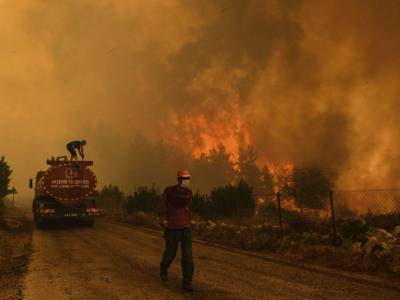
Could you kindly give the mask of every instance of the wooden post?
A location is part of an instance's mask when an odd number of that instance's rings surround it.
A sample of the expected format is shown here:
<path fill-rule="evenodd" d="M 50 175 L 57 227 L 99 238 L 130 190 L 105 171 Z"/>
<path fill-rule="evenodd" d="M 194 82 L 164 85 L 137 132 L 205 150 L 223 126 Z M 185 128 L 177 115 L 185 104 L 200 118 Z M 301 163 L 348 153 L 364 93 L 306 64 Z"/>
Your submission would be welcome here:
<path fill-rule="evenodd" d="M 278 210 L 279 224 L 281 233 L 283 232 L 282 223 L 281 207 L 280 194 L 279 192 L 276 193 L 277 199 Z"/>
<path fill-rule="evenodd" d="M 331 190 L 329 191 L 330 201 L 331 213 L 332 231 L 333 234 L 332 239 L 334 244 L 336 245 L 337 241 L 337 235 L 336 224 L 335 215 L 333 199 L 333 191 Z"/>
<path fill-rule="evenodd" d="M 12 206 L 14 209 L 15 205 L 15 195 L 17 192 L 17 191 L 14 186 L 11 191 L 12 193 Z"/>
<path fill-rule="evenodd" d="M 123 203 L 124 217 L 125 219 L 127 216 L 127 198 L 125 197 L 123 197 Z"/>

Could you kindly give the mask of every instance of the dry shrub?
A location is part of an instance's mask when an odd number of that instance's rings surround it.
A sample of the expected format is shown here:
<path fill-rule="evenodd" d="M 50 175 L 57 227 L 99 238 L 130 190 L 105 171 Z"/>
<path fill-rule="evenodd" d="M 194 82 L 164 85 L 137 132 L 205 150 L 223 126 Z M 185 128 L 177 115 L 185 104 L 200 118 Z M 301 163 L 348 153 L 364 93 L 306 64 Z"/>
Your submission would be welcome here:
<path fill-rule="evenodd" d="M 377 214 L 369 213 L 362 217 L 366 220 L 366 222 L 373 224 L 375 227 L 384 229 L 390 231 L 392 231 L 396 226 L 400 225 L 400 211 L 390 213 L 382 214 Z"/>
<path fill-rule="evenodd" d="M 157 216 L 151 214 L 147 214 L 141 211 L 138 212 L 132 215 L 130 215 L 124 220 L 128 223 L 133 225 L 146 227 L 150 228 L 154 228 L 158 229 L 159 228 L 157 220 Z"/>

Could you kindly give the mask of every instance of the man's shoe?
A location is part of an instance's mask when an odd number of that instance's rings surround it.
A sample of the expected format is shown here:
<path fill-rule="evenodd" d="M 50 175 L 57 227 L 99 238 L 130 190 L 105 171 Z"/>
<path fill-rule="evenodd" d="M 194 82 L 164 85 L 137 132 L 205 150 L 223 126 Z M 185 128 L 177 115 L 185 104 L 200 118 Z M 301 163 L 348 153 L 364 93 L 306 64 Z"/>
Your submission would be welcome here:
<path fill-rule="evenodd" d="M 162 282 L 167 282 L 168 281 L 168 277 L 167 273 L 160 273 L 160 277 Z"/>
<path fill-rule="evenodd" d="M 194 290 L 193 286 L 191 282 L 183 282 L 182 287 L 185 291 L 191 292 L 195 291 Z"/>

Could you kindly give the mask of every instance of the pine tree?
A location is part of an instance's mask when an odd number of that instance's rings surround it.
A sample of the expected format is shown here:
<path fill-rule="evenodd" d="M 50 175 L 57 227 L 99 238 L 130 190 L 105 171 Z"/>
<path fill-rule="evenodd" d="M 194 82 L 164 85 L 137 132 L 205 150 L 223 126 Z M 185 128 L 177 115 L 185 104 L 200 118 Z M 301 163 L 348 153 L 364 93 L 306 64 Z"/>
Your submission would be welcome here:
<path fill-rule="evenodd" d="M 212 149 L 207 153 L 203 153 L 199 158 L 193 158 L 190 167 L 193 179 L 193 188 L 203 193 L 208 193 L 213 188 L 217 186 L 230 184 L 233 182 L 235 173 L 234 170 L 234 166 L 226 149 L 221 143 L 218 147 Z"/>
<path fill-rule="evenodd" d="M 238 182 L 243 181 L 249 184 L 252 188 L 255 194 L 261 195 L 264 191 L 262 177 L 263 175 L 256 163 L 257 159 L 257 154 L 255 150 L 251 145 L 247 147 L 240 147 L 239 151 L 239 155 L 237 163 L 238 171 Z"/>
<path fill-rule="evenodd" d="M 10 167 L 6 161 L 4 156 L 2 156 L 0 160 L 0 217 L 1 215 L 3 210 L 4 204 L 4 198 L 9 194 L 13 191 L 9 189 L 9 185 L 11 178 L 12 171 Z"/>
<path fill-rule="evenodd" d="M 275 195 L 274 188 L 274 183 L 273 178 L 267 166 L 265 166 L 261 171 L 262 190 L 262 194 L 264 195 L 267 202 L 273 201 L 271 200 L 274 199 Z"/>
<path fill-rule="evenodd" d="M 292 180 L 292 184 L 287 188 L 288 194 L 294 197 L 297 206 L 301 208 L 306 208 L 319 209 L 323 208 L 326 203 L 332 184 L 329 178 L 320 168 L 316 167 L 311 167 L 307 168 L 295 168 L 293 173 Z"/>

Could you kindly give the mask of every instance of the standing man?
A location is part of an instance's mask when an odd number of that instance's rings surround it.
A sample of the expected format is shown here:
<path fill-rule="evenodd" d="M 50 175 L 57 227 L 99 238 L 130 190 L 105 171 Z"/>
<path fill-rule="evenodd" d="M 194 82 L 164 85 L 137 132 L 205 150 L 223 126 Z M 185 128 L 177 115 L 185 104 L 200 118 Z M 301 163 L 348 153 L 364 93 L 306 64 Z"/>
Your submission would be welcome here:
<path fill-rule="evenodd" d="M 66 146 L 71 155 L 70 161 L 78 159 L 76 151 L 77 149 L 82 159 L 84 159 L 84 155 L 83 148 L 86 144 L 86 140 L 81 140 L 83 141 L 72 141 L 67 144 L 67 146 Z"/>
<path fill-rule="evenodd" d="M 165 228 L 164 239 L 165 237 L 165 249 L 160 266 L 160 277 L 163 282 L 168 281 L 168 269 L 175 257 L 179 243 L 181 247 L 181 264 L 183 277 L 182 288 L 187 291 L 193 291 L 192 280 L 194 268 L 192 253 L 192 240 L 191 223 L 190 206 L 192 202 L 192 191 L 188 188 L 191 176 L 188 170 L 182 170 L 177 172 L 177 178 L 178 184 L 173 186 L 168 187 L 163 191 L 161 207 L 159 218 L 160 225 Z"/>

